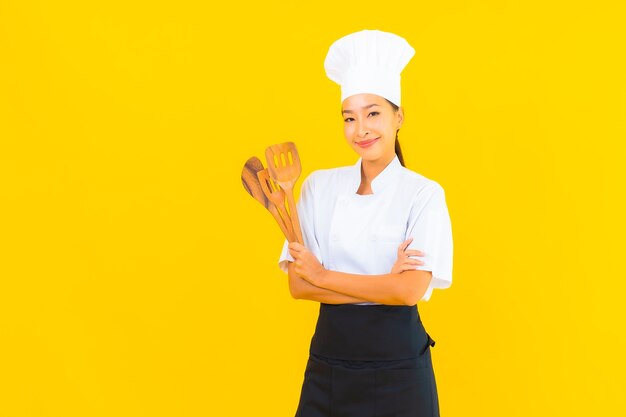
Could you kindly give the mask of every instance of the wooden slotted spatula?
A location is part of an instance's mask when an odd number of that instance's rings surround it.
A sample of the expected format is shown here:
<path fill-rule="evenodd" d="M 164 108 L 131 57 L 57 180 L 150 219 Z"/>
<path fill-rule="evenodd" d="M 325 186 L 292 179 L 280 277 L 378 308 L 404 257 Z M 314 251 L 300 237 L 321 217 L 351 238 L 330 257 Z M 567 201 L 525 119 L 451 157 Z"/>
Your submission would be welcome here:
<path fill-rule="evenodd" d="M 272 215 L 277 222 L 281 230 L 290 243 L 292 240 L 292 234 L 285 224 L 274 203 L 266 197 L 256 173 L 265 169 L 261 161 L 256 157 L 251 157 L 246 162 L 242 171 L 242 179 L 243 185 L 246 190 L 252 197 L 263 205 Z"/>
<path fill-rule="evenodd" d="M 286 227 L 288 229 L 289 235 L 288 241 L 291 242 L 295 241 L 295 236 L 291 220 L 286 208 L 286 192 L 276 184 L 271 177 L 267 168 L 257 172 L 257 176 L 259 180 L 262 189 L 265 195 L 276 207 L 283 220 Z"/>
<path fill-rule="evenodd" d="M 287 142 L 267 147 L 265 153 L 270 175 L 286 193 L 289 206 L 289 212 L 296 239 L 299 243 L 304 244 L 296 205 L 293 192 L 293 188 L 301 173 L 301 165 L 297 149 L 294 142 Z"/>

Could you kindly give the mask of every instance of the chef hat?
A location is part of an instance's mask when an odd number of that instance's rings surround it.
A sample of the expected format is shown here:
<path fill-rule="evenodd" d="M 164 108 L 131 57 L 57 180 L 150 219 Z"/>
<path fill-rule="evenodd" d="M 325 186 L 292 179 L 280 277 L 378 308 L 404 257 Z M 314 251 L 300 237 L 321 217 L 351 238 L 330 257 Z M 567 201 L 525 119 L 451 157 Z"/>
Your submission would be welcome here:
<path fill-rule="evenodd" d="M 400 74 L 413 56 L 415 52 L 414 48 L 403 38 L 392 33 L 375 30 L 363 30 L 345 36 L 335 41 L 330 47 L 325 60 L 324 65 L 328 78 L 341 86 L 341 101 L 348 97 L 356 94 L 365 93 L 377 94 L 400 106 Z"/>

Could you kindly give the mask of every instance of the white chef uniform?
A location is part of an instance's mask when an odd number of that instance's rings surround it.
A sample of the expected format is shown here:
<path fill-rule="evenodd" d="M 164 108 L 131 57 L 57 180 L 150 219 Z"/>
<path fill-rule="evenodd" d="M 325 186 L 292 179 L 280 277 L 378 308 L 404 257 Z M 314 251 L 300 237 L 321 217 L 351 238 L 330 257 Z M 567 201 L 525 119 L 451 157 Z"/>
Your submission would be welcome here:
<path fill-rule="evenodd" d="M 389 274 L 396 260 L 399 245 L 410 237 L 414 238 L 408 248 L 422 251 L 425 256 L 413 257 L 423 261 L 425 265 L 418 265 L 415 269 L 432 271 L 432 281 L 421 300 L 428 301 L 434 288 L 444 289 L 450 287 L 452 280 L 452 263 L 453 247 L 451 225 L 443 188 L 435 181 L 402 166 L 396 155 L 389 165 L 371 181 L 372 194 L 362 196 L 356 193 L 361 181 L 361 158 L 352 166 L 316 170 L 307 176 L 302 185 L 297 205 L 305 247 L 312 251 L 326 269 L 355 274 Z M 288 261 L 295 261 L 288 251 L 288 241 L 285 240 L 279 260 L 279 267 L 287 274 Z M 382 303 L 366 302 L 356 304 L 373 305 Z"/>

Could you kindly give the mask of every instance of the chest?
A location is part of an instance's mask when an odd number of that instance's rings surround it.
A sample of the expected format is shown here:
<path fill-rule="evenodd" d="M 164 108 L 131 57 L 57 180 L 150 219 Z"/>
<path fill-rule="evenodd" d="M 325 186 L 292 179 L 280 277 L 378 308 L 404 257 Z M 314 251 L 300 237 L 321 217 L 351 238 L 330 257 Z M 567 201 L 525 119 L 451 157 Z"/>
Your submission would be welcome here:
<path fill-rule="evenodd" d="M 395 261 L 398 246 L 405 240 L 410 203 L 396 194 L 377 195 L 341 194 L 336 196 L 324 205 L 324 215 L 317 217 L 316 234 L 323 251 L 327 267 L 355 273 L 387 273 Z"/>

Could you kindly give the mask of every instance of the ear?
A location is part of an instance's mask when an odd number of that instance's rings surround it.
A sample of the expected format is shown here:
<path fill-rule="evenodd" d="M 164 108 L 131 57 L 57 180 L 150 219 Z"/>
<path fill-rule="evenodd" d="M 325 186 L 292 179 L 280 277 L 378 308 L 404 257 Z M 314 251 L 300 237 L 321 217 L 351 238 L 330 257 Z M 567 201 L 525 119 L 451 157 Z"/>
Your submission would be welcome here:
<path fill-rule="evenodd" d="M 400 106 L 398 109 L 397 113 L 396 111 L 397 125 L 397 129 L 398 129 L 402 126 L 404 119 L 404 111 L 403 107 Z"/>

